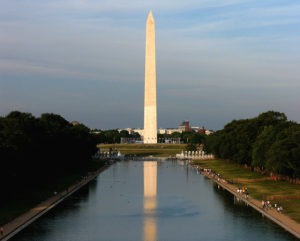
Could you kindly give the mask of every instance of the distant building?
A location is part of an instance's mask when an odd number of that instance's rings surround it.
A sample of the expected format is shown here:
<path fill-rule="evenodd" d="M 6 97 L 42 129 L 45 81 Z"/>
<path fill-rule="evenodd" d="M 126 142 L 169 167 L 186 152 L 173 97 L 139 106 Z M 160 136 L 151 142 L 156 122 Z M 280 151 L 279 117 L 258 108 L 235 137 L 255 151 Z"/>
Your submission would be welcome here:
<path fill-rule="evenodd" d="M 213 134 L 215 132 L 211 130 L 205 130 L 205 134 L 208 135 Z"/>
<path fill-rule="evenodd" d="M 165 135 L 170 135 L 176 132 L 180 133 L 185 132 L 194 132 L 201 133 L 207 135 L 209 135 L 213 133 L 215 131 L 210 130 L 206 130 L 204 126 L 200 127 L 196 126 L 191 127 L 189 122 L 188 120 L 184 120 L 178 127 L 179 128 L 161 128 L 157 129 L 157 134 L 163 134 L 161 135 L 167 134 Z M 132 134 L 137 133 L 142 137 L 144 133 L 144 130 L 140 128 L 126 128 L 122 130 L 124 130 L 128 131 L 129 134 Z M 175 143 L 174 140 L 170 140 L 170 143 Z M 124 139 L 123 141 L 124 143 L 129 141 Z M 122 129 L 118 129 L 119 133 Z"/>
<path fill-rule="evenodd" d="M 79 124 L 82 124 L 77 121 L 73 121 L 70 123 L 74 126 L 81 125 Z"/>
<path fill-rule="evenodd" d="M 132 129 L 132 131 L 137 133 L 141 136 L 143 136 L 144 130 L 139 128 L 134 128 L 136 129 Z"/>
<path fill-rule="evenodd" d="M 182 133 L 182 130 L 181 130 L 177 128 L 169 128 L 163 129 L 165 128 L 161 128 L 158 130 L 158 134 L 172 134 L 176 132 Z"/>
<path fill-rule="evenodd" d="M 180 132 L 190 132 L 192 129 L 191 128 L 188 120 L 186 120 L 182 122 L 181 125 L 178 126 L 178 129 L 182 131 Z"/>
<path fill-rule="evenodd" d="M 206 131 L 204 127 L 191 127 L 191 129 L 195 132 L 203 134 L 205 134 L 205 130 Z"/>

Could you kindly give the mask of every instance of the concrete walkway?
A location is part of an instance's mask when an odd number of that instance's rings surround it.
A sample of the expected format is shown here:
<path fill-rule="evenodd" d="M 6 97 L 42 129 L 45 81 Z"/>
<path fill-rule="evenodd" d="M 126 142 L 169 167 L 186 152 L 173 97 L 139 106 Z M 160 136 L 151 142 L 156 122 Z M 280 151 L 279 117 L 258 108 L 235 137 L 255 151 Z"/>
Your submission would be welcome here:
<path fill-rule="evenodd" d="M 298 223 L 286 215 L 282 213 L 278 212 L 274 208 L 270 209 L 263 209 L 262 206 L 261 201 L 259 201 L 250 197 L 250 195 L 247 199 L 243 194 L 237 193 L 237 187 L 233 185 L 228 183 L 227 181 L 214 176 L 206 172 L 200 172 L 204 175 L 212 180 L 217 184 L 231 193 L 239 199 L 242 200 L 247 204 L 277 224 L 292 234 L 299 239 L 300 239 L 300 223 Z"/>
<path fill-rule="evenodd" d="M 3 226 L 2 225 L 3 231 L 0 235 L 0 241 L 7 241 L 23 229 L 29 225 L 37 219 L 53 208 L 65 199 L 97 177 L 99 174 L 101 172 L 109 166 L 104 166 L 106 167 L 101 168 L 95 172 L 91 173 L 85 177 L 79 182 L 73 185 L 67 189 L 55 195 L 42 203 L 16 218 L 7 224 Z"/>

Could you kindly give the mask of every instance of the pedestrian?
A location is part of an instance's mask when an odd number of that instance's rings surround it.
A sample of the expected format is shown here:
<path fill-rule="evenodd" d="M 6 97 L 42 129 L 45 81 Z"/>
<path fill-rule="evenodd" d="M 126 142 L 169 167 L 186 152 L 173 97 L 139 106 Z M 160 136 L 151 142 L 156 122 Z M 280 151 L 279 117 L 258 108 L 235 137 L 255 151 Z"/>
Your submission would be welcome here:
<path fill-rule="evenodd" d="M 249 196 L 249 193 L 247 189 L 246 188 L 245 196 L 247 200 Z"/>
<path fill-rule="evenodd" d="M 4 231 L 3 227 L 0 227 L 0 233 L 2 237 L 4 235 Z"/>

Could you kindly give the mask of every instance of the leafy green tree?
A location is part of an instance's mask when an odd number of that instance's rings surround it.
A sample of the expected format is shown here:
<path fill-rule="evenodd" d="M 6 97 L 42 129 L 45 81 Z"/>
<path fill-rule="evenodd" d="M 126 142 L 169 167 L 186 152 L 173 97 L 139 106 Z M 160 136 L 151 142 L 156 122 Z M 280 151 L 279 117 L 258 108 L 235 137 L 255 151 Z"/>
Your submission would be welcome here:
<path fill-rule="evenodd" d="M 291 124 L 291 125 L 278 134 L 276 139 L 273 143 L 268 150 L 266 154 L 266 166 L 267 170 L 275 174 L 289 176 L 293 178 L 300 178 L 300 125 L 295 123 Z"/>
<path fill-rule="evenodd" d="M 172 132 L 174 133 L 170 134 L 170 137 L 173 138 L 181 138 L 181 133 L 179 132 Z"/>
<path fill-rule="evenodd" d="M 96 150 L 96 142 L 89 129 L 83 125 L 74 126 L 59 115 L 51 114 L 42 114 L 40 118 L 36 118 L 29 113 L 25 113 L 17 111 L 13 111 L 6 116 L 0 118 L 0 162 L 1 166 L 0 171 L 0 181 L 8 184 L 4 186 L 5 192 L 9 197 L 15 194 L 9 191 L 17 188 L 21 191 L 29 187 L 35 187 L 42 186 L 46 181 L 50 183 L 58 177 L 79 169 L 86 165 L 91 159 Z"/>
<path fill-rule="evenodd" d="M 191 137 L 193 133 L 191 132 L 182 132 L 181 135 L 181 139 L 183 142 L 184 143 L 189 143 L 191 139 Z"/>
<path fill-rule="evenodd" d="M 122 137 L 130 137 L 130 135 L 128 131 L 126 130 L 121 130 L 119 134 L 121 138 Z"/>
<path fill-rule="evenodd" d="M 213 153 L 216 157 L 221 158 L 220 151 L 220 147 L 221 139 L 223 138 L 222 133 L 222 131 L 216 131 L 215 133 L 210 135 L 205 138 L 204 145 L 204 151 L 207 153 Z"/>
<path fill-rule="evenodd" d="M 120 136 L 118 130 L 114 129 L 116 130 L 108 130 L 104 132 L 104 133 L 106 140 L 107 143 L 120 143 Z"/>
<path fill-rule="evenodd" d="M 265 126 L 264 130 L 259 134 L 256 140 L 253 145 L 252 156 L 252 161 L 251 165 L 254 167 L 260 169 L 258 170 L 264 171 L 265 169 L 266 156 L 266 152 L 271 145 L 274 139 L 274 134 L 276 137 L 276 133 L 274 133 L 274 127 L 270 126 Z"/>
<path fill-rule="evenodd" d="M 258 122 L 257 126 L 263 129 L 264 126 L 273 126 L 287 121 L 287 118 L 285 114 L 280 112 L 270 111 L 260 114 L 256 119 L 257 123 Z"/>
<path fill-rule="evenodd" d="M 198 144 L 202 144 L 204 142 L 205 136 L 204 134 L 200 133 L 193 133 L 190 137 L 189 142 L 191 143 Z"/>
<path fill-rule="evenodd" d="M 264 171 L 266 167 L 266 163 L 267 159 L 266 154 L 270 147 L 276 142 L 277 138 L 285 129 L 291 127 L 289 126 L 294 125 L 294 123 L 286 121 L 287 122 L 279 122 L 276 124 L 265 126 L 264 128 L 258 136 L 253 144 L 252 155 L 252 161 L 251 165 L 256 168 L 258 168 L 262 171 Z"/>
<path fill-rule="evenodd" d="M 228 124 L 221 130 L 207 137 L 206 144 L 209 146 L 204 148 L 211 150 L 214 155 L 221 158 L 231 160 L 237 163 L 250 165 L 254 164 L 257 166 L 263 167 L 263 160 L 261 157 L 263 150 L 259 146 L 258 142 L 255 148 L 256 148 L 253 155 L 253 148 L 257 138 L 260 134 L 264 131 L 265 127 L 278 125 L 281 123 L 285 123 L 287 119 L 284 113 L 277 112 L 273 111 L 269 111 L 258 115 L 260 116 L 250 119 L 238 120 L 234 120 Z M 257 158 L 253 163 L 253 157 Z M 262 163 L 255 163 L 260 162 Z"/>
<path fill-rule="evenodd" d="M 191 143 L 191 142 L 187 144 L 185 148 L 185 150 L 190 151 L 197 151 L 197 149 L 198 145 L 194 143 Z"/>

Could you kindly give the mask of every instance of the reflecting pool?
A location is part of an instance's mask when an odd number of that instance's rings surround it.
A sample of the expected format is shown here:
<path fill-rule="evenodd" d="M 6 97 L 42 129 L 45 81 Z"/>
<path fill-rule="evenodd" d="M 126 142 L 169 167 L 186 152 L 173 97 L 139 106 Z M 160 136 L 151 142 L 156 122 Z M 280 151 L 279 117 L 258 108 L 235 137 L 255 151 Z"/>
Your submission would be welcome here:
<path fill-rule="evenodd" d="M 203 240 L 226 241 L 248 241 L 259 240 L 270 241 L 299 240 L 287 232 L 242 203 L 235 202 L 233 196 L 224 190 L 220 189 L 190 166 L 182 162 L 161 160 L 142 160 L 118 162 L 103 172 L 90 184 L 72 196 L 11 239 L 15 241 L 99 241 L 133 241 L 137 240 L 148 241 L 188 241 Z"/>

